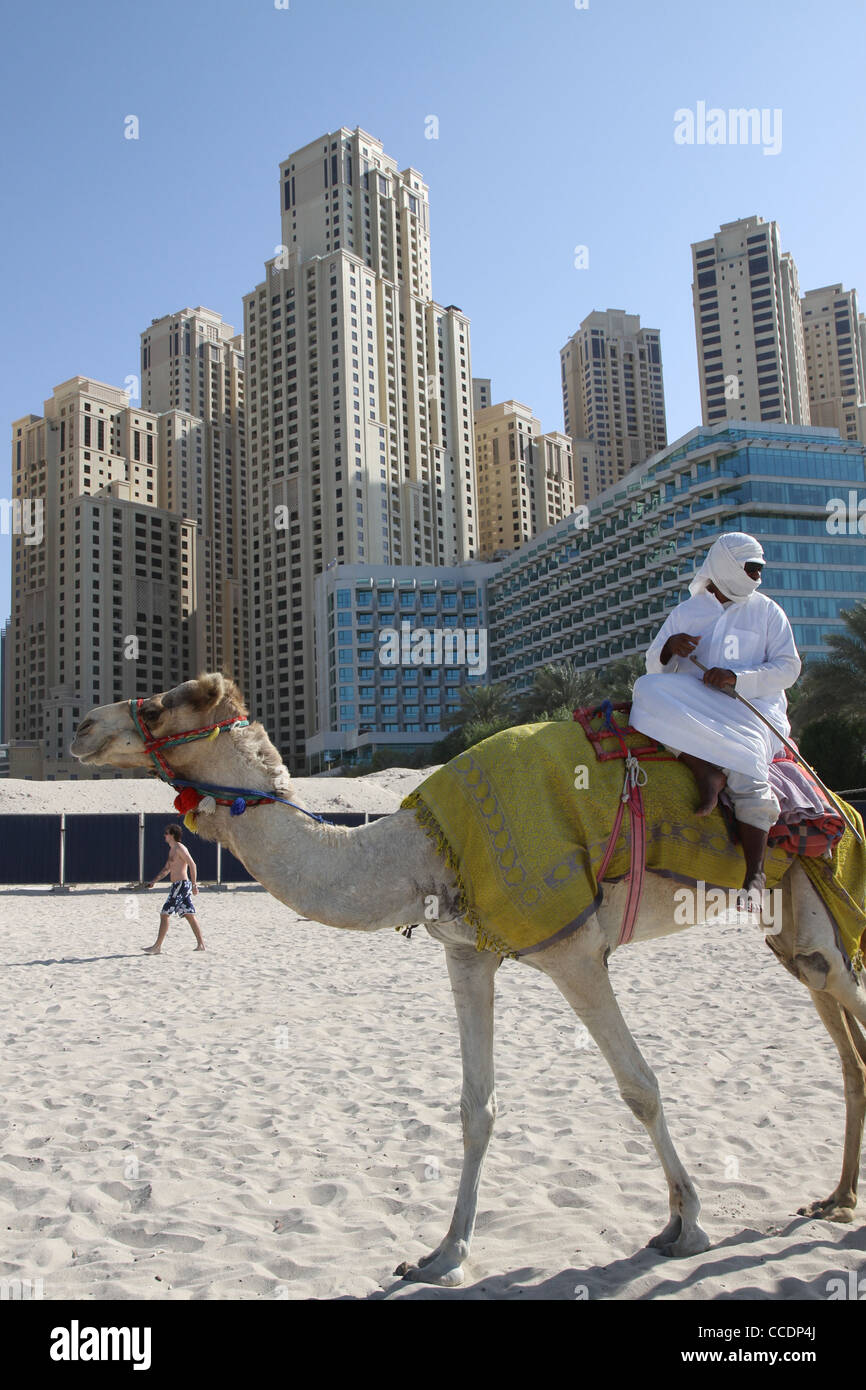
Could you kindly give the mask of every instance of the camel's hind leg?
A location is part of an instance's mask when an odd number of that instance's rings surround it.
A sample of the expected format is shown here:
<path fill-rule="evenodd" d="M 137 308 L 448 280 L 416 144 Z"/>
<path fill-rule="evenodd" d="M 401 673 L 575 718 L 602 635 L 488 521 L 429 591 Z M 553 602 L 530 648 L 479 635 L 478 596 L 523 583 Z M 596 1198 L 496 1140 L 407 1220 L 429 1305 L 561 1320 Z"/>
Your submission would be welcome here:
<path fill-rule="evenodd" d="M 783 881 L 782 931 L 766 941 L 789 971 L 809 989 L 817 1009 L 838 1050 L 842 1064 L 846 1106 L 846 1121 L 842 1172 L 838 1186 L 830 1197 L 800 1210 L 805 1213 L 839 1221 L 849 1221 L 855 1204 L 866 1100 L 866 1043 L 858 1025 L 866 1025 L 866 999 L 858 980 L 840 950 L 832 916 L 799 863 L 794 863 Z"/>
<path fill-rule="evenodd" d="M 536 957 L 534 963 L 550 976 L 588 1029 L 611 1068 L 625 1102 L 648 1131 L 661 1162 L 669 1187 L 670 1220 L 663 1230 L 648 1243 L 665 1254 L 680 1257 L 700 1253 L 710 1247 L 709 1237 L 698 1223 L 700 1204 L 694 1187 L 674 1147 L 666 1125 L 657 1081 L 634 1041 L 621 1014 L 603 957 L 605 942 L 596 923 L 587 923 L 578 935 Z"/>
<path fill-rule="evenodd" d="M 463 1069 L 463 1083 L 460 1106 L 463 1133 L 464 1161 L 455 1208 L 448 1232 L 438 1247 L 414 1266 L 400 1265 L 395 1272 L 406 1279 L 449 1286 L 463 1283 L 463 1264 L 468 1256 L 476 1218 L 479 1185 L 483 1163 L 493 1130 L 496 1112 L 493 1054 L 494 976 L 502 958 L 488 951 L 477 951 L 473 945 L 446 945 L 446 957 L 457 1013 Z"/>
<path fill-rule="evenodd" d="M 800 1214 L 816 1216 L 840 1222 L 851 1222 L 856 1204 L 862 1139 L 866 1109 L 866 1077 L 862 1057 L 866 1048 L 856 1023 L 830 995 L 810 990 L 814 1004 L 838 1050 L 842 1066 L 846 1109 L 846 1119 L 842 1169 L 838 1185 L 826 1200 L 818 1200 L 799 1210 Z"/>

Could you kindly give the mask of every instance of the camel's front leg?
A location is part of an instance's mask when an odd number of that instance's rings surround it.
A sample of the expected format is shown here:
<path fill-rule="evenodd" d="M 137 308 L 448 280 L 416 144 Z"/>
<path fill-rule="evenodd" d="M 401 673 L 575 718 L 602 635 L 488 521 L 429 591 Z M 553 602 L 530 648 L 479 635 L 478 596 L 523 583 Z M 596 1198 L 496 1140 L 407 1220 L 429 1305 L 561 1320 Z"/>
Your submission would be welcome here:
<path fill-rule="evenodd" d="M 606 964 L 582 947 L 582 942 L 574 942 L 540 965 L 552 978 L 592 1035 L 615 1075 L 622 1097 L 635 1115 L 646 1127 L 662 1164 L 669 1188 L 670 1220 L 663 1230 L 647 1243 L 667 1255 L 681 1257 L 700 1253 L 709 1248 L 709 1238 L 698 1222 L 700 1204 L 694 1187 L 675 1149 L 666 1125 L 656 1078 L 640 1052 L 624 1021 L 611 985 Z M 588 932 L 582 941 L 589 943 Z"/>
<path fill-rule="evenodd" d="M 476 951 L 475 946 L 451 945 L 445 947 L 451 985 L 456 1005 L 463 1067 L 463 1082 L 460 1106 L 463 1133 L 464 1161 L 455 1208 L 447 1235 L 438 1247 L 414 1266 L 401 1264 L 395 1273 L 409 1280 L 452 1286 L 463 1283 L 463 1264 L 468 1256 L 476 1218 L 478 1191 L 483 1163 L 493 1129 L 496 1110 L 493 1057 L 494 976 L 501 958 L 487 951 Z"/>

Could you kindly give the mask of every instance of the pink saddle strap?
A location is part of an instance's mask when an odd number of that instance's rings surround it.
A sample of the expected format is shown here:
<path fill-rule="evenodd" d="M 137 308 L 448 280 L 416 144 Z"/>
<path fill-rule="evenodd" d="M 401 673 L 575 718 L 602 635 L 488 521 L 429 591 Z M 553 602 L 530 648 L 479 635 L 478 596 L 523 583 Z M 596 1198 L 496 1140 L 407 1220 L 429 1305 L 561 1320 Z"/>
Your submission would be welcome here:
<path fill-rule="evenodd" d="M 630 869 L 627 878 L 629 887 L 618 942 L 619 946 L 629 942 L 632 938 L 644 886 L 646 851 L 646 825 L 640 788 L 646 781 L 646 770 L 641 768 L 637 759 L 630 754 L 626 755 L 626 767 L 624 781 L 611 834 L 602 860 L 596 873 L 597 880 L 601 881 L 612 857 L 620 834 L 625 806 L 628 804 L 632 834 Z"/>

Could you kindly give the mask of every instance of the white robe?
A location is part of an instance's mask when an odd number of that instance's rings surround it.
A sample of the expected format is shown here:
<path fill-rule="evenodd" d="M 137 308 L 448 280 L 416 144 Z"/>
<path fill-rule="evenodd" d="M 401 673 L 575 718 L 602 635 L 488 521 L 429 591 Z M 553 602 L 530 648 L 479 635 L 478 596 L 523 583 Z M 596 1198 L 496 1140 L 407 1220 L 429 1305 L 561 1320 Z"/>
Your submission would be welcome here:
<path fill-rule="evenodd" d="M 788 619 L 777 603 L 757 591 L 741 602 L 724 604 L 704 590 L 677 606 L 667 618 L 646 654 L 647 674 L 635 682 L 630 722 L 635 729 L 676 749 L 702 758 L 715 765 L 766 781 L 769 763 L 783 745 L 741 702 L 703 683 L 703 674 L 690 659 L 674 656 L 663 666 L 659 656 L 668 636 L 684 633 L 702 638 L 693 653 L 707 668 L 722 667 L 736 672 L 736 690 L 752 702 L 786 737 L 790 732 L 785 691 L 799 676 L 801 665 Z"/>

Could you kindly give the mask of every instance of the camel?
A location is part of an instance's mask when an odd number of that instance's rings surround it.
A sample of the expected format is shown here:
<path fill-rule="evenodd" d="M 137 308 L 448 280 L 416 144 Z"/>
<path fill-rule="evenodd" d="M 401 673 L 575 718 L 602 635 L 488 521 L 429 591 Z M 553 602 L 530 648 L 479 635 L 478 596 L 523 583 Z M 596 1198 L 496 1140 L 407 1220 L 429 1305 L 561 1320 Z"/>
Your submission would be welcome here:
<path fill-rule="evenodd" d="M 336 928 L 369 932 L 421 923 L 443 947 L 456 1007 L 463 1072 L 460 1112 L 465 1157 L 451 1224 L 442 1241 L 431 1253 L 394 1271 L 405 1279 L 445 1286 L 462 1284 L 475 1223 L 481 1174 L 496 1115 L 493 1054 L 494 977 L 503 957 L 475 948 L 475 932 L 458 914 L 458 884 L 410 809 L 402 810 L 352 830 L 318 823 L 293 797 L 289 773 L 260 723 L 249 724 L 238 686 L 221 673 L 207 673 L 141 703 L 126 700 L 92 709 L 79 725 L 69 751 L 84 764 L 128 768 L 150 766 L 151 759 L 132 711 L 137 708 L 153 740 L 237 720 L 218 733 L 163 750 L 175 778 L 231 790 L 243 788 L 292 801 L 257 804 L 234 816 L 227 805 L 199 809 L 196 834 L 226 846 L 269 893 L 307 919 Z M 648 1130 L 668 1184 L 669 1220 L 648 1245 L 671 1257 L 695 1256 L 709 1248 L 709 1237 L 699 1224 L 700 1200 L 668 1132 L 656 1078 L 638 1048 L 620 1012 L 609 978 L 608 959 L 617 946 L 627 884 L 605 883 L 600 908 L 572 934 L 517 962 L 549 975 L 587 1029 L 612 1070 L 623 1100 Z M 836 924 L 796 860 L 783 878 L 782 929 L 766 941 L 784 966 L 807 988 L 842 1060 L 846 1112 L 841 1177 L 830 1196 L 799 1209 L 800 1214 L 849 1223 L 856 1204 L 866 1093 L 866 1002 L 858 980 L 840 947 Z M 631 945 L 676 931 L 674 892 L 683 886 L 650 872 Z M 438 903 L 438 916 L 430 920 L 430 903 Z"/>

